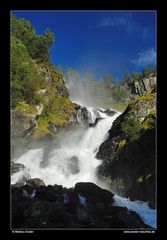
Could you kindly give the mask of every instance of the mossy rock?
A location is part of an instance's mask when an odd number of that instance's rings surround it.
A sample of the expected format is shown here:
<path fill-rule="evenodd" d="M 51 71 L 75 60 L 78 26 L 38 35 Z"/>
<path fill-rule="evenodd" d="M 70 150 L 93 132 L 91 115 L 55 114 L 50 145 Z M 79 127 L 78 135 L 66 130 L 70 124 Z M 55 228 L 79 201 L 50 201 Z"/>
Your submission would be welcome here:
<path fill-rule="evenodd" d="M 130 102 L 130 105 L 133 105 L 139 102 L 145 102 L 152 101 L 156 99 L 155 94 L 156 93 L 151 92 L 147 92 L 147 93 L 141 96 L 137 96 L 135 99 Z"/>
<path fill-rule="evenodd" d="M 155 128 L 156 122 L 156 109 L 155 108 L 151 110 L 149 115 L 147 116 L 146 117 L 142 123 L 142 128 L 144 129 L 148 129 Z"/>
<path fill-rule="evenodd" d="M 25 117 L 31 115 L 36 115 L 37 114 L 37 110 L 35 106 L 34 105 L 30 105 L 24 102 L 18 102 L 20 103 L 16 106 L 15 110 L 24 110 L 24 113 L 23 114 Z"/>
<path fill-rule="evenodd" d="M 41 114 L 38 119 L 38 126 L 35 130 L 34 129 L 33 138 L 38 139 L 44 138 L 46 136 L 51 135 L 49 136 L 54 136 L 55 134 L 49 130 L 49 122 L 53 122 L 51 123 L 54 124 L 58 130 L 63 129 L 63 128 L 68 126 L 70 117 L 71 117 L 71 112 L 69 113 L 65 113 L 57 112 L 53 114 L 52 113 L 48 114 Z"/>
<path fill-rule="evenodd" d="M 124 139 L 122 140 L 120 140 L 119 143 L 119 149 L 123 148 L 125 145 L 127 141 Z"/>

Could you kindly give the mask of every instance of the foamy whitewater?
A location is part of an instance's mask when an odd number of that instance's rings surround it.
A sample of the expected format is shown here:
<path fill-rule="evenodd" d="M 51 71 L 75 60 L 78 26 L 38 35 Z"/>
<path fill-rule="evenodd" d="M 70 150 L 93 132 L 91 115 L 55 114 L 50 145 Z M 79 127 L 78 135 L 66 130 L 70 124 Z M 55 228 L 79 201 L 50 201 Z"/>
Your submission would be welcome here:
<path fill-rule="evenodd" d="M 23 155 L 17 159 L 14 159 L 14 162 L 24 164 L 25 168 L 23 171 L 15 173 L 11 176 L 11 180 L 12 184 L 17 183 L 22 177 L 27 175 L 30 178 L 41 178 L 45 183 L 47 185 L 51 184 L 52 185 L 56 184 L 61 185 L 65 187 L 70 187 L 74 186 L 78 182 L 92 182 L 103 188 L 109 189 L 104 183 L 97 179 L 96 174 L 96 170 L 97 166 L 101 164 L 101 161 L 96 159 L 95 157 L 101 143 L 107 139 L 108 135 L 108 131 L 111 127 L 114 120 L 118 117 L 120 113 L 116 113 L 111 117 L 104 113 L 98 110 L 91 107 L 87 107 L 89 114 L 91 123 L 95 122 L 97 115 L 102 118 L 96 125 L 95 127 L 89 127 L 85 130 L 81 125 L 80 129 L 75 130 L 63 140 L 58 149 L 56 147 L 50 152 L 46 168 L 41 168 L 40 164 L 43 159 L 43 153 L 44 149 L 32 149 L 28 151 Z M 155 228 L 156 226 L 155 219 L 156 221 L 156 214 L 155 210 L 149 208 L 147 203 L 137 201 L 133 202 L 115 195 L 114 197 L 115 201 L 115 205 L 127 207 L 129 210 L 133 210 L 139 214 L 145 223 Z M 68 164 L 69 159 L 74 157 L 78 159 L 78 166 L 79 170 L 77 174 L 71 174 Z"/>

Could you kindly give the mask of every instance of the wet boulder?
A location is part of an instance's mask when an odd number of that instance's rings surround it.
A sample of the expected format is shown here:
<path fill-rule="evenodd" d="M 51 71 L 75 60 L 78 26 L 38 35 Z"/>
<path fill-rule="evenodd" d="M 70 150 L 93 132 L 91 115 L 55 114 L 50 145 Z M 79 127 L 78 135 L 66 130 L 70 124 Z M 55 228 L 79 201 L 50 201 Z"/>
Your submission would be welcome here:
<path fill-rule="evenodd" d="M 96 118 L 94 123 L 89 123 L 89 127 L 95 127 L 98 122 L 104 118 L 98 117 L 100 118 Z"/>
<path fill-rule="evenodd" d="M 14 174 L 18 172 L 23 170 L 24 168 L 25 170 L 25 166 L 24 165 L 19 163 L 15 163 L 13 160 L 11 163 L 11 174 Z"/>
<path fill-rule="evenodd" d="M 99 187 L 93 183 L 89 182 L 80 182 L 75 184 L 75 191 L 82 194 L 83 196 L 91 202 L 93 203 L 98 202 L 111 203 L 113 202 L 113 198 L 114 194 L 106 190 Z"/>
<path fill-rule="evenodd" d="M 39 178 L 33 178 L 35 179 L 30 179 L 26 181 L 26 185 L 36 188 L 38 188 L 42 186 L 45 186 L 45 183 L 43 182 L 44 181 Z"/>

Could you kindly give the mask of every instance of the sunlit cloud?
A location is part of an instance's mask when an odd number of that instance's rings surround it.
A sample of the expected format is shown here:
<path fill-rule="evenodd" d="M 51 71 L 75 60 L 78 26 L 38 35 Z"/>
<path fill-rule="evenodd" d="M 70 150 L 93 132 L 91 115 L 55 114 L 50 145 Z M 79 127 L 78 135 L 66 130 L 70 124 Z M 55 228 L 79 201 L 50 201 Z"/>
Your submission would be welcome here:
<path fill-rule="evenodd" d="M 130 61 L 137 66 L 145 66 L 154 65 L 156 62 L 156 53 L 154 49 L 152 48 L 150 49 L 148 49 L 144 51 L 142 51 L 137 54 L 137 58 L 132 60 Z"/>

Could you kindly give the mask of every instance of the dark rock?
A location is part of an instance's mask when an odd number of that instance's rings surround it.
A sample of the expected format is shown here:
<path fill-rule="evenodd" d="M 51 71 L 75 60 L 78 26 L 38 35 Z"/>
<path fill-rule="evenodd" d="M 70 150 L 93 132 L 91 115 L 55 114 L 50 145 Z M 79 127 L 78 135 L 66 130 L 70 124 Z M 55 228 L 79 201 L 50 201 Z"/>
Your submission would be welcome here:
<path fill-rule="evenodd" d="M 62 189 L 62 188 L 57 189 L 59 188 L 57 186 L 53 186 L 49 185 L 45 187 L 43 186 L 42 186 L 36 190 L 36 199 L 41 200 L 46 200 L 50 202 L 54 202 L 56 201 L 63 202 Z"/>
<path fill-rule="evenodd" d="M 95 127 L 98 122 L 104 118 L 98 117 L 100 118 L 96 118 L 94 123 L 89 123 L 89 127 Z"/>
<path fill-rule="evenodd" d="M 55 204 L 54 208 L 51 208 L 49 209 L 47 219 L 53 222 L 58 223 L 63 223 L 63 227 L 65 223 L 66 225 L 70 220 L 70 214 L 69 214 L 66 212 L 64 207 L 58 204 Z"/>
<path fill-rule="evenodd" d="M 118 212 L 116 216 L 117 220 L 118 221 L 120 222 L 122 226 L 129 228 L 135 228 L 139 229 L 144 228 L 142 220 L 140 219 L 136 213 L 128 210 L 120 209 L 122 210 Z"/>
<path fill-rule="evenodd" d="M 148 228 L 149 226 L 145 225 L 138 216 L 137 214 L 130 212 L 125 208 L 112 206 L 111 201 L 113 194 L 99 187 L 92 183 L 79 183 L 73 188 L 68 189 L 58 185 L 41 186 L 36 189 L 32 186 L 26 185 L 22 187 L 12 187 L 12 228 L 21 228 L 44 229 L 50 228 L 57 229 L 90 229 L 110 228 L 108 229 L 117 228 Z M 79 200 L 78 194 L 82 194 L 86 199 L 86 204 L 81 204 Z M 34 191 L 36 191 L 34 197 L 31 196 Z"/>
<path fill-rule="evenodd" d="M 11 164 L 11 174 L 13 174 L 23 170 L 24 168 L 25 170 L 25 166 L 23 164 L 17 163 L 16 163 L 12 161 Z"/>
<path fill-rule="evenodd" d="M 89 117 L 88 112 L 86 108 L 78 105 L 76 106 L 77 112 L 77 122 L 82 123 L 80 122 L 87 123 L 89 119 Z"/>
<path fill-rule="evenodd" d="M 35 188 L 39 188 L 41 186 L 45 186 L 45 183 L 43 182 L 44 181 L 39 178 L 33 178 L 35 179 L 30 179 L 26 181 L 26 183 L 27 185 Z"/>
<path fill-rule="evenodd" d="M 99 187 L 93 183 L 89 182 L 80 182 L 75 184 L 75 191 L 79 193 L 83 194 L 83 195 L 86 199 L 88 198 L 92 203 L 97 202 L 102 202 L 111 203 L 113 202 L 113 198 L 114 194 L 106 190 Z"/>
<path fill-rule="evenodd" d="M 78 195 L 74 190 L 75 189 L 69 188 L 71 189 L 65 189 L 64 192 L 64 202 L 66 203 L 66 207 L 70 213 L 74 213 L 72 214 L 76 213 L 77 209 L 78 206 L 80 205 Z"/>
<path fill-rule="evenodd" d="M 111 117 L 112 115 L 113 117 L 116 113 L 116 112 L 110 109 L 103 110 L 99 109 L 99 111 L 104 113 Z"/>
<path fill-rule="evenodd" d="M 123 196 L 129 197 L 130 199 L 135 200 L 150 201 L 151 206 L 155 206 L 155 129 L 151 129 L 146 131 L 145 131 L 138 141 L 130 143 L 118 153 L 114 156 L 113 152 L 108 150 L 112 149 L 111 148 L 111 141 L 106 142 L 106 145 L 102 144 L 102 149 L 100 154 L 98 154 L 102 159 L 102 154 L 105 152 L 106 154 L 102 165 L 98 167 L 98 173 L 105 177 L 110 175 L 111 182 L 111 186 L 114 191 Z M 106 153 L 104 150 L 106 148 Z"/>
<path fill-rule="evenodd" d="M 48 124 L 48 130 L 54 134 L 55 133 L 59 130 L 58 129 L 56 125 L 56 124 L 51 121 L 49 121 Z"/>
<path fill-rule="evenodd" d="M 97 168 L 97 172 L 98 176 L 104 180 L 110 185 L 114 192 L 117 192 L 119 195 L 128 197 L 133 200 L 137 200 L 148 201 L 150 205 L 155 207 L 155 148 L 156 150 L 155 141 L 155 128 L 156 124 L 155 103 L 155 93 L 150 93 L 137 98 L 129 104 L 127 108 L 114 122 L 109 132 L 109 136 L 107 140 L 102 143 L 96 156 L 99 159 L 103 160 L 102 164 Z M 140 133 L 137 139 L 132 141 L 128 135 L 123 132 L 122 127 L 122 123 L 127 122 L 132 118 L 137 119 L 140 125 Z"/>

